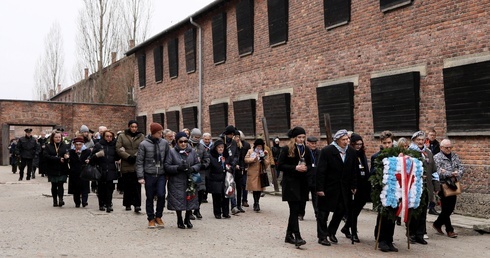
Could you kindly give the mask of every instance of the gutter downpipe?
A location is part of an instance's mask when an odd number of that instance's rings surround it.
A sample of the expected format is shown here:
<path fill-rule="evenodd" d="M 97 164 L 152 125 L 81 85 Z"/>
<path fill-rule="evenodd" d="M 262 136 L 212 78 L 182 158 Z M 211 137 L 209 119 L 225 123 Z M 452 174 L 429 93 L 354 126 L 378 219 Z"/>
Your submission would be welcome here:
<path fill-rule="evenodd" d="M 202 80 L 203 76 L 202 67 L 202 29 L 200 25 L 194 22 L 192 16 L 190 18 L 190 23 L 196 27 L 198 28 L 198 46 L 199 52 L 198 59 L 199 87 L 198 89 L 199 93 L 199 98 L 198 96 L 199 101 L 198 114 L 199 112 L 198 121 L 198 127 L 201 131 L 202 129 L 202 116 L 203 118 L 202 111 Z"/>

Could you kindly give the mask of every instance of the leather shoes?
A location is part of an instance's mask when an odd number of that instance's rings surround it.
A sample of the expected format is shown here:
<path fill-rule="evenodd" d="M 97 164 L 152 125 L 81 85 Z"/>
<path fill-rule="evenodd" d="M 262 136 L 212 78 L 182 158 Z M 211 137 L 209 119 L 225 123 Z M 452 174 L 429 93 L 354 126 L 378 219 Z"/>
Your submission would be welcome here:
<path fill-rule="evenodd" d="M 387 244 L 389 248 L 389 251 L 394 252 L 398 252 L 398 249 L 392 244 L 394 243 L 389 243 Z"/>
<path fill-rule="evenodd" d="M 448 231 L 447 236 L 451 238 L 455 238 L 459 235 L 457 233 L 453 232 L 449 232 Z"/>
<path fill-rule="evenodd" d="M 304 216 L 298 216 L 298 220 L 301 221 L 305 220 L 304 219 Z"/>
<path fill-rule="evenodd" d="M 419 243 L 419 244 L 426 245 L 427 243 L 428 242 L 424 240 L 423 237 L 416 236 L 412 236 L 411 235 L 410 240 L 412 244 Z"/>
<path fill-rule="evenodd" d="M 438 215 L 441 214 L 434 209 L 436 208 L 430 208 L 428 212 L 429 214 L 434 215 Z"/>
<path fill-rule="evenodd" d="M 295 244 L 296 242 L 293 235 L 291 234 L 293 233 L 287 233 L 285 239 L 285 243 Z"/>
<path fill-rule="evenodd" d="M 341 229 L 341 233 L 345 234 L 346 239 L 347 238 L 351 238 L 351 235 L 349 229 L 350 228 L 344 227 Z"/>
<path fill-rule="evenodd" d="M 387 242 L 383 241 L 380 241 L 378 246 L 381 251 L 384 252 L 389 252 L 390 250 L 390 248 Z"/>
<path fill-rule="evenodd" d="M 444 234 L 441 227 L 440 226 L 436 226 L 434 222 L 432 226 L 433 226 L 433 227 L 439 234 L 444 235 Z"/>
<path fill-rule="evenodd" d="M 328 237 L 330 241 L 330 242 L 334 243 L 338 243 L 338 240 L 335 235 L 329 235 Z"/>
<path fill-rule="evenodd" d="M 218 219 L 222 219 L 221 215 L 215 215 L 215 218 Z"/>
<path fill-rule="evenodd" d="M 360 243 L 360 241 L 357 234 L 353 234 L 351 237 L 351 240 L 354 242 Z"/>
<path fill-rule="evenodd" d="M 331 246 L 331 243 L 326 239 L 318 239 L 318 243 L 325 246 Z"/>

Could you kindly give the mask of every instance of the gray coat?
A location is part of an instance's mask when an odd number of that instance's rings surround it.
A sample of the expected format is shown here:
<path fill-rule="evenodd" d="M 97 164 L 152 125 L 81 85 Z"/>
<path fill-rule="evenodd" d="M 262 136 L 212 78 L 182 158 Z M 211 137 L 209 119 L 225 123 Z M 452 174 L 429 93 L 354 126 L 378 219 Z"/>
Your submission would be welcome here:
<path fill-rule="evenodd" d="M 184 153 L 179 153 L 178 147 L 170 149 L 165 162 L 165 166 L 166 176 L 168 177 L 167 186 L 168 191 L 167 200 L 167 206 L 169 210 L 174 210 L 179 211 L 186 210 L 194 210 L 199 208 L 197 193 L 196 190 L 194 198 L 187 200 L 187 191 L 186 193 L 188 176 L 185 172 L 181 172 L 177 169 L 182 163 L 184 161 L 198 173 L 200 169 L 200 163 L 196 151 L 188 146 Z"/>
<path fill-rule="evenodd" d="M 198 141 L 193 147 L 193 148 L 196 152 L 200 163 L 200 170 L 199 172 L 201 176 L 202 180 L 202 182 L 198 184 L 197 190 L 200 191 L 205 191 L 206 189 L 206 176 L 209 175 L 209 171 L 210 157 L 209 151 L 201 144 Z"/>
<path fill-rule="evenodd" d="M 160 166 L 157 166 L 158 161 L 155 158 L 155 145 L 150 138 L 152 136 L 148 136 L 139 144 L 138 149 L 136 161 L 136 166 L 135 166 L 138 179 L 144 179 L 144 174 L 157 175 L 162 175 L 165 173 L 164 168 L 165 158 L 167 155 L 169 149 L 169 145 L 166 140 L 162 139 L 158 140 L 158 145 L 160 153 L 161 160 L 159 162 Z"/>

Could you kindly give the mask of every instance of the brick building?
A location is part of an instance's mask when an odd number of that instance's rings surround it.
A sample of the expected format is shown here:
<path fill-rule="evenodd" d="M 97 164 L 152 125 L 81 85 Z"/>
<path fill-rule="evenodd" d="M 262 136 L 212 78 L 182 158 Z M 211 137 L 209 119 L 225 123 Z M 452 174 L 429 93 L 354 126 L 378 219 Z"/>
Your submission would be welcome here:
<path fill-rule="evenodd" d="M 127 56 L 135 56 L 135 94 L 138 119 L 145 125 L 155 120 L 174 130 L 197 126 L 217 136 L 227 124 L 234 124 L 252 138 L 262 133 L 262 117 L 266 116 L 270 134 L 285 138 L 288 128 L 299 125 L 305 127 L 308 134 L 321 136 L 325 145 L 324 113 L 329 113 L 333 132 L 343 128 L 357 132 L 365 139 L 368 156 L 378 151 L 378 134 L 384 130 L 392 130 L 398 137 L 411 136 L 413 132 L 433 127 L 438 131 L 438 138 L 449 137 L 467 168 L 463 181 L 464 191 L 458 202 L 458 212 L 486 216 L 490 213 L 489 177 L 490 163 L 488 158 L 490 123 L 490 86 L 489 13 L 490 1 L 436 0 L 429 1 L 409 0 L 352 1 L 348 0 L 321 1 L 269 0 L 265 1 L 239 0 L 226 1 L 218 0 L 127 52 Z"/>

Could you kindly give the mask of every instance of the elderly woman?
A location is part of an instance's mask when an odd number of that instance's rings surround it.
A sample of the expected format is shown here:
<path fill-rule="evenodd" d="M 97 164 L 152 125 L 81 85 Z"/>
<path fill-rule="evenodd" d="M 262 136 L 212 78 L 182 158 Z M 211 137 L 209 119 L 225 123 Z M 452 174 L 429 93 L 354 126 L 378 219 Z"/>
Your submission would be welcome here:
<path fill-rule="evenodd" d="M 437 153 L 434 158 L 439 176 L 441 184 L 449 179 L 457 181 L 460 181 L 464 172 L 464 168 L 457 154 L 451 151 L 452 147 L 451 140 L 445 139 L 440 142 L 440 148 L 441 152 Z M 457 198 L 457 195 L 449 196 L 445 196 L 442 190 L 438 194 L 441 199 L 441 208 L 442 210 L 437 219 L 433 224 L 433 227 L 438 233 L 443 234 L 442 227 L 444 224 L 447 234 L 447 236 L 451 238 L 455 238 L 459 235 L 453 231 L 454 229 L 451 223 L 450 216 L 454 210 Z"/>
<path fill-rule="evenodd" d="M 278 170 L 283 171 L 282 190 L 282 200 L 288 202 L 289 208 L 289 216 L 285 242 L 300 246 L 306 244 L 306 241 L 302 239 L 300 232 L 298 216 L 303 202 L 308 201 L 308 183 L 306 171 L 312 166 L 311 152 L 307 146 L 305 146 L 306 132 L 302 127 L 296 127 L 289 130 L 288 135 L 290 139 L 287 145 L 282 147 L 278 161 Z"/>
<path fill-rule="evenodd" d="M 168 181 L 167 185 L 168 189 L 168 204 L 167 206 L 169 210 L 175 210 L 177 215 L 177 222 L 178 228 L 184 229 L 193 227 L 190 218 L 192 211 L 199 208 L 196 185 L 192 180 L 191 174 L 199 172 L 201 164 L 200 163 L 196 152 L 188 143 L 187 133 L 183 132 L 177 133 L 175 138 L 176 142 L 176 146 L 170 149 L 165 162 L 165 173 L 168 177 Z M 182 211 L 186 211 L 184 221 L 182 218 Z"/>
<path fill-rule="evenodd" d="M 68 189 L 68 193 L 73 195 L 73 199 L 75 204 L 75 208 L 79 208 L 81 204 L 84 208 L 88 205 L 88 195 L 90 191 L 89 181 L 79 178 L 84 165 L 86 164 L 86 160 L 90 157 L 91 151 L 84 144 L 84 137 L 78 137 L 73 140 L 74 149 L 70 149 L 69 153 L 70 157 L 69 161 L 70 167 Z"/>
<path fill-rule="evenodd" d="M 115 164 L 120 158 L 116 151 L 115 133 L 110 130 L 105 130 L 102 134 L 101 140 L 97 143 L 92 151 L 92 155 L 89 163 L 93 165 L 98 165 L 102 175 L 100 180 L 98 182 L 98 188 L 97 195 L 99 203 L 99 210 L 103 211 L 105 208 L 108 213 L 113 212 L 113 205 L 112 200 L 115 187 L 114 180 L 118 179 L 119 174 Z"/>
<path fill-rule="evenodd" d="M 260 210 L 259 200 L 261 196 L 263 189 L 261 183 L 260 174 L 267 173 L 266 169 L 270 164 L 269 154 L 264 148 L 265 142 L 261 139 L 256 139 L 254 143 L 252 148 L 248 151 L 245 157 L 245 161 L 248 165 L 246 189 L 246 191 L 253 191 L 253 195 L 254 203 L 253 207 L 254 211 L 259 212 Z"/>
<path fill-rule="evenodd" d="M 53 199 L 53 207 L 61 207 L 65 204 L 63 200 L 64 190 L 63 184 L 67 182 L 68 168 L 69 150 L 69 146 L 62 142 L 62 133 L 57 131 L 52 133 L 50 137 L 50 143 L 46 145 L 44 152 L 44 159 L 46 163 L 46 172 L 48 176 L 48 181 L 51 182 L 51 191 Z"/>

